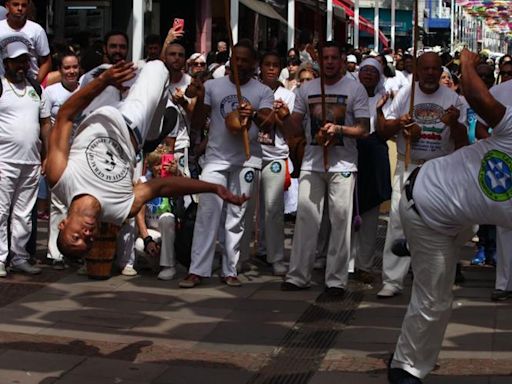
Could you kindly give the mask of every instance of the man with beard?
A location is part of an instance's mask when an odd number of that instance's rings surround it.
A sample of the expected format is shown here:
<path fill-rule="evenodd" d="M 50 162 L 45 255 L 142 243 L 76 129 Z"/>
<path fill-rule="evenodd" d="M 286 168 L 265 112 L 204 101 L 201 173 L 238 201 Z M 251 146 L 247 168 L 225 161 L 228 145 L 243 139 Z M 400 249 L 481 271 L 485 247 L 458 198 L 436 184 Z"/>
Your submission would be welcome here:
<path fill-rule="evenodd" d="M 40 273 L 42 269 L 29 265 L 29 255 L 25 248 L 30 236 L 32 223 L 31 212 L 36 200 L 40 174 L 45 172 L 41 165 L 46 155 L 46 139 L 51 125 L 49 105 L 44 91 L 39 95 L 37 91 L 26 78 L 30 67 L 30 54 L 27 46 L 20 41 L 14 41 L 5 46 L 4 57 L 5 78 L 2 75 L 2 93 L 0 97 L 0 249 L 0 277 L 6 277 L 6 263 L 9 252 L 12 256 L 10 270 L 34 274 Z M 8 225 L 11 229 L 10 249 L 9 250 Z"/>
<path fill-rule="evenodd" d="M 8 0 L 5 4 L 8 12 L 6 20 L 0 21 L 0 36 L 5 35 L 10 35 L 14 32 L 21 33 L 27 39 L 25 43 L 28 47 L 30 54 L 30 67 L 28 72 L 29 76 L 35 79 L 41 84 L 50 71 L 52 66 L 49 46 L 47 37 L 43 28 L 38 24 L 27 19 L 27 14 L 31 0 Z"/>
<path fill-rule="evenodd" d="M 170 88 L 171 98 L 168 103 L 168 108 L 175 108 L 178 113 L 178 121 L 175 127 L 166 140 L 177 161 L 180 172 L 186 176 L 190 176 L 188 164 L 188 150 L 190 146 L 190 120 L 195 104 L 195 98 L 187 97 L 185 93 L 192 80 L 190 75 L 184 72 L 185 62 L 186 62 L 185 53 L 185 48 L 179 43 L 173 42 L 166 47 L 165 52 L 165 63 L 170 73 Z"/>
<path fill-rule="evenodd" d="M 309 288 L 310 284 L 324 204 L 328 204 L 330 222 L 332 230 L 330 235 L 325 276 L 326 294 L 340 297 L 344 295 L 348 279 L 353 201 L 353 193 L 357 168 L 357 157 L 356 138 L 364 137 L 369 133 L 370 117 L 367 95 L 363 85 L 344 75 L 343 68 L 346 58 L 334 41 L 325 42 L 319 53 L 323 58 L 323 72 L 325 79 L 325 97 L 326 121 L 323 121 L 321 88 L 320 79 L 316 79 L 302 85 L 297 94 L 294 111 L 284 122 L 287 136 L 305 135 L 307 142 L 301 168 L 299 183 L 298 209 L 289 270 L 281 287 L 283 291 L 295 291 Z M 326 146 L 328 155 L 325 159 Z"/>
<path fill-rule="evenodd" d="M 442 72 L 441 59 L 436 53 L 428 52 L 419 57 L 417 66 L 418 82 L 415 88 L 414 108 L 413 115 L 409 116 L 409 110 L 411 87 L 405 87 L 401 89 L 393 101 L 386 121 L 381 109 L 378 115 L 384 125 L 386 130 L 397 135 L 397 141 L 398 159 L 393 182 L 390 217 L 388 226 L 383 254 L 383 267 L 382 272 L 383 288 L 376 294 L 380 298 L 390 298 L 402 292 L 404 279 L 409 269 L 410 257 L 399 257 L 393 253 L 392 247 L 395 240 L 404 238 L 403 231 L 398 212 L 399 201 L 404 184 L 410 174 L 418 167 L 431 159 L 446 155 L 469 143 L 466 128 L 461 122 L 465 121 L 465 116 L 460 116 L 460 111 L 463 107 L 457 94 L 448 88 L 440 86 L 439 82 Z M 411 136 L 411 160 L 406 171 L 404 162 L 407 136 Z"/>
<path fill-rule="evenodd" d="M 207 115 L 211 117 L 204 163 L 201 179 L 226 186 L 232 193 L 252 195 L 256 173 L 262 167 L 262 150 L 258 140 L 258 130 L 267 122 L 269 128 L 274 121 L 269 115 L 273 109 L 274 98 L 271 89 L 252 78 L 256 64 L 256 53 L 250 41 L 241 40 L 233 48 L 236 55 L 232 56 L 231 66 L 237 65 L 243 101 L 239 106 L 233 75 L 207 81 L 204 85 L 196 83 L 197 104 L 192 126 L 203 128 Z M 221 278 L 227 285 L 235 287 L 242 285 L 238 279 L 236 266 L 240 256 L 240 246 L 243 234 L 247 204 L 238 207 L 227 205 L 225 222 L 221 222 L 223 207 L 223 201 L 211 193 L 200 196 L 194 231 L 190 266 L 188 276 L 178 284 L 183 288 L 191 288 L 199 284 L 202 278 L 211 276 L 215 248 L 219 225 L 225 225 L 225 251 L 223 255 Z M 238 111 L 241 120 L 248 121 L 248 134 L 250 141 L 250 158 L 246 159 L 241 132 L 232 132 L 227 129 L 225 120 Z"/>

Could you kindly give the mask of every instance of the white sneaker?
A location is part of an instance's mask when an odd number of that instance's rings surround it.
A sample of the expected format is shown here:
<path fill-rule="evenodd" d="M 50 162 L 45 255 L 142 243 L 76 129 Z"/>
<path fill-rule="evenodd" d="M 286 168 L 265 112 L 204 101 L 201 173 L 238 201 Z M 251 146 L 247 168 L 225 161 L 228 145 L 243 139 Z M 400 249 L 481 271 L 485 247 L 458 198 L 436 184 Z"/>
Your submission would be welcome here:
<path fill-rule="evenodd" d="M 400 289 L 393 286 L 388 285 L 384 285 L 382 289 L 377 293 L 377 297 L 382 298 L 390 298 L 395 296 L 396 295 L 401 294 L 401 290 Z"/>
<path fill-rule="evenodd" d="M 123 269 L 121 272 L 122 275 L 127 276 L 135 276 L 137 275 L 137 271 L 133 268 L 133 265 L 129 264 L 127 264 Z"/>
<path fill-rule="evenodd" d="M 273 275 L 278 276 L 284 276 L 286 275 L 288 271 L 288 267 L 282 262 L 276 262 L 272 264 L 273 268 Z"/>
<path fill-rule="evenodd" d="M 159 280 L 163 280 L 166 281 L 171 280 L 175 277 L 176 273 L 176 271 L 175 267 L 164 267 L 160 272 L 157 277 Z"/>
<path fill-rule="evenodd" d="M 5 264 L 2 262 L 0 262 L 0 277 L 5 277 L 7 276 L 6 267 L 5 269 Z"/>
<path fill-rule="evenodd" d="M 41 268 L 30 265 L 27 261 L 24 262 L 20 264 L 11 266 L 10 269 L 13 272 L 21 272 L 29 274 L 34 275 L 38 274 L 42 272 Z"/>

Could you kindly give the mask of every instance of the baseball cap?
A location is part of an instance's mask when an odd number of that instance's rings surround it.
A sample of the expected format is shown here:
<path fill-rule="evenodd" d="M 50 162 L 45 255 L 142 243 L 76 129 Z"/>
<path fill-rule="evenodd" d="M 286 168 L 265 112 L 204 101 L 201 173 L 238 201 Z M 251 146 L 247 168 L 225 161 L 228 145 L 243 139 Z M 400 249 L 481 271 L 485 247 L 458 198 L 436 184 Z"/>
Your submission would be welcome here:
<path fill-rule="evenodd" d="M 27 47 L 23 42 L 19 41 L 15 41 L 11 42 L 6 45 L 3 57 L 6 58 L 13 59 L 25 54 L 29 54 L 28 48 Z"/>
<path fill-rule="evenodd" d="M 356 63 L 357 65 L 357 57 L 356 59 L 355 55 L 348 55 L 347 58 L 347 62 L 350 63 Z"/>

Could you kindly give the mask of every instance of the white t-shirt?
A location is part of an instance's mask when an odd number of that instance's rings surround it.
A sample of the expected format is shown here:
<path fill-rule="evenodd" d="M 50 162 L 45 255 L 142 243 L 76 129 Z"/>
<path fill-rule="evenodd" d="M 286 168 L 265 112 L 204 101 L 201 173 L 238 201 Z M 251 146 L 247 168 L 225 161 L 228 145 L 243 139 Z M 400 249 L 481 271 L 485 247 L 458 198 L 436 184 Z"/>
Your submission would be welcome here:
<path fill-rule="evenodd" d="M 80 88 L 78 88 L 72 92 L 65 88 L 61 82 L 57 83 L 49 86 L 45 89 L 50 107 L 51 111 L 51 117 L 52 125 L 54 124 L 58 112 L 60 108 L 69 97 L 75 92 Z"/>
<path fill-rule="evenodd" d="M 101 212 L 100 221 L 121 225 L 129 215 L 134 200 L 133 185 L 135 158 L 135 150 L 131 142 L 130 134 L 123 117 L 117 109 L 109 106 L 105 106 L 87 116 L 78 127 L 78 132 L 73 141 L 70 151 L 67 166 L 61 177 L 52 189 L 59 199 L 68 207 L 76 196 L 83 194 L 87 194 L 96 198 L 101 203 Z"/>
<path fill-rule="evenodd" d="M 411 143 L 411 160 L 427 160 L 446 155 L 454 151 L 454 144 L 450 137 L 450 128 L 441 121 L 441 117 L 452 104 L 461 111 L 459 122 L 464 123 L 465 119 L 463 106 L 458 95 L 447 87 L 443 86 L 439 86 L 438 90 L 432 94 L 426 94 L 422 92 L 417 83 L 415 89 L 415 97 L 413 118 L 422 129 L 421 138 L 417 141 Z M 407 87 L 401 89 L 393 101 L 387 119 L 397 119 L 409 112 L 411 88 Z M 399 154 L 405 154 L 406 141 L 400 132 L 397 138 L 397 148 Z"/>
<path fill-rule="evenodd" d="M 472 145 L 461 148 L 449 156 L 429 161 L 423 166 L 417 177 L 413 193 L 414 200 L 422 218 L 432 229 L 450 235 L 454 235 L 463 228 L 475 224 L 489 224 L 512 228 L 512 108 L 509 107 L 502 121 L 494 128 L 493 135 Z"/>
<path fill-rule="evenodd" d="M 2 6 L 0 6 L 0 20 L 2 20 L 6 19 L 6 16 L 8 12 L 6 8 Z"/>
<path fill-rule="evenodd" d="M 3 77 L 1 78 L 3 91 L 0 97 L 0 159 L 13 163 L 20 164 L 41 164 L 40 154 L 41 150 L 40 129 L 40 119 L 50 117 L 50 108 L 44 89 L 40 98 L 35 90 L 28 82 L 23 83 L 19 86 L 11 83 Z"/>
<path fill-rule="evenodd" d="M 395 77 L 386 77 L 385 80 L 384 85 L 386 92 L 393 93 L 391 94 L 396 95 L 401 88 L 403 87 L 402 82 L 402 78 L 397 75 L 393 76 Z"/>
<path fill-rule="evenodd" d="M 325 101 L 327 112 L 327 120 L 339 125 L 354 126 L 356 119 L 370 117 L 368 98 L 366 91 L 361 83 L 345 76 L 334 85 L 325 85 Z M 307 119 L 305 125 L 306 145 L 301 170 L 319 172 L 325 172 L 323 160 L 323 147 L 317 144 L 315 137 L 322 125 L 321 116 L 322 112 L 321 105 L 320 79 L 314 79 L 301 86 L 298 91 L 294 111 L 305 115 Z M 328 150 L 329 172 L 357 172 L 357 150 L 355 138 L 343 137 L 343 143 L 332 144 Z"/>
<path fill-rule="evenodd" d="M 186 111 L 182 106 L 175 104 L 170 101 L 171 105 L 177 108 L 178 112 L 178 122 L 175 129 L 168 136 L 176 138 L 174 149 L 178 150 L 190 147 L 190 141 L 189 128 L 191 123 Z M 188 74 L 183 74 L 183 75 L 179 82 L 170 84 L 170 91 L 171 95 L 178 89 L 185 92 L 192 79 Z M 189 103 L 192 100 L 185 96 L 185 98 Z M 168 102 L 168 108 L 170 105 Z"/>
<path fill-rule="evenodd" d="M 35 78 L 37 77 L 39 70 L 39 66 L 38 61 L 39 57 L 44 57 L 50 55 L 50 50 L 47 36 L 43 28 L 38 24 L 29 20 L 27 20 L 24 26 L 18 30 L 13 29 L 8 25 L 7 20 L 0 20 L 0 40 L 2 39 L 1 35 L 12 35 L 13 32 L 18 32 L 25 35 L 30 43 L 29 50 L 31 58 L 30 61 L 30 69 L 29 73 Z M 0 61 L 0 75 L 4 75 L 3 61 Z"/>
<path fill-rule="evenodd" d="M 278 159 L 287 159 L 289 154 L 289 148 L 280 130 L 276 125 L 268 132 L 259 131 L 258 140 L 262 146 L 263 160 L 266 161 L 270 161 Z M 282 99 L 287 105 L 291 113 L 293 112 L 295 100 L 295 94 L 281 86 L 276 89 L 274 93 L 275 100 Z"/>
<path fill-rule="evenodd" d="M 238 102 L 235 84 L 234 85 L 227 76 L 217 79 L 210 80 L 205 83 L 205 105 L 211 106 L 211 119 L 205 156 L 205 164 L 214 164 L 221 169 L 226 169 L 230 166 L 241 166 L 261 169 L 262 163 L 262 149 L 257 137 L 259 129 L 253 121 L 248 130 L 250 142 L 250 150 L 251 156 L 248 161 L 245 155 L 242 134 L 233 134 L 225 127 L 225 117 L 231 112 L 238 108 Z M 244 101 L 249 102 L 255 110 L 273 109 L 274 96 L 271 89 L 256 80 L 252 79 L 241 87 L 241 93 Z"/>

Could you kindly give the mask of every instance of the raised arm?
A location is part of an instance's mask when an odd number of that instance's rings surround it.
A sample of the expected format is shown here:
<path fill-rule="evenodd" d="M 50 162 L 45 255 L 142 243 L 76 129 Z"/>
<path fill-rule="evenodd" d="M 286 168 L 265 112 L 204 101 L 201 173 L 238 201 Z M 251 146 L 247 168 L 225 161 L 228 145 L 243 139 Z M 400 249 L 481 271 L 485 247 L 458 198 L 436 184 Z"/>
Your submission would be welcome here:
<path fill-rule="evenodd" d="M 54 126 L 50 132 L 48 144 L 48 154 L 46 168 L 46 174 L 49 185 L 52 186 L 59 180 L 67 165 L 70 147 L 74 120 L 85 107 L 109 85 L 111 85 L 121 88 L 124 82 L 134 77 L 134 68 L 132 63 L 121 62 L 114 65 L 69 98 L 60 109 Z"/>
<path fill-rule="evenodd" d="M 464 95 L 469 104 L 475 111 L 489 126 L 494 127 L 503 119 L 506 111 L 506 107 L 497 101 L 490 93 L 482 79 L 478 75 L 476 71 L 476 66 L 480 63 L 480 59 L 478 55 L 464 48 L 460 57 L 462 68 L 462 87 Z"/>

